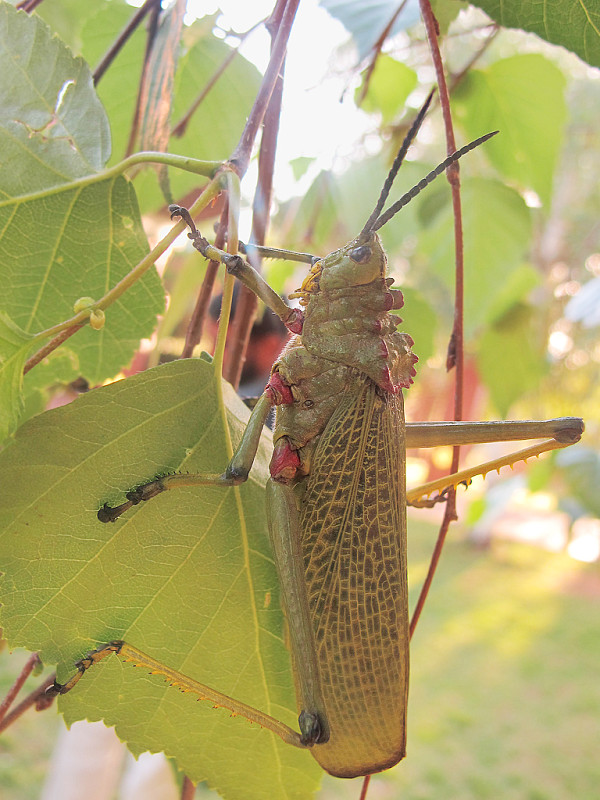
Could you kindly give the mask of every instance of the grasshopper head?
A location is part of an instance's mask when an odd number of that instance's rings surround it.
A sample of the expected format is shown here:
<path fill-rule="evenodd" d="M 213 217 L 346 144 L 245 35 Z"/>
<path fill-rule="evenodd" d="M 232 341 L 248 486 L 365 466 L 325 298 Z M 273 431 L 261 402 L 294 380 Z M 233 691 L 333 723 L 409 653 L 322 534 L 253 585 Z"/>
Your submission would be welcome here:
<path fill-rule="evenodd" d="M 371 283 L 378 278 L 385 277 L 387 261 L 379 236 L 373 232 L 363 236 L 359 236 L 341 248 L 331 253 L 316 263 L 313 269 L 318 269 L 319 283 L 320 288 L 325 291 L 347 287 L 360 286 Z"/>

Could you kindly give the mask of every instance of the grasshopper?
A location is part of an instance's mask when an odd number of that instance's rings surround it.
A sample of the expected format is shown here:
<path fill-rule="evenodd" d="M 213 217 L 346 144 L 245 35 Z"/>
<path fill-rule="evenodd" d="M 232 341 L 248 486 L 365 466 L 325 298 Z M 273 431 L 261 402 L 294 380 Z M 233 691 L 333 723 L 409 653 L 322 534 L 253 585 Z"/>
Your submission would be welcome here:
<path fill-rule="evenodd" d="M 186 220 L 193 245 L 207 258 L 219 260 L 283 320 L 292 335 L 272 369 L 267 387 L 255 407 L 238 449 L 223 474 L 160 476 L 126 493 L 126 501 L 115 507 L 104 505 L 97 514 L 101 522 L 113 521 L 130 508 L 176 486 L 207 485 L 230 487 L 247 480 L 270 409 L 277 408 L 267 498 L 269 533 L 281 587 L 291 649 L 299 716 L 299 733 L 264 713 L 168 668 L 124 641 L 112 641 L 79 661 L 77 671 L 66 684 L 55 683 L 49 693 L 61 695 L 71 690 L 90 667 L 112 653 L 166 677 L 169 682 L 263 726 L 294 746 L 309 748 L 318 762 L 331 775 L 349 778 L 372 774 L 392 767 L 405 756 L 409 655 L 409 629 L 406 566 L 406 505 L 421 505 L 423 497 L 469 481 L 473 476 L 579 441 L 584 427 L 581 418 L 513 422 L 405 424 L 402 391 L 412 385 L 417 360 L 410 335 L 395 330 L 401 320 L 388 312 L 402 307 L 403 297 L 386 274 L 387 261 L 377 231 L 444 169 L 494 134 L 487 134 L 454 153 L 400 199 L 383 212 L 396 174 L 426 113 L 431 95 L 415 120 L 393 164 L 373 212 L 356 238 L 324 258 L 256 247 L 261 254 L 310 262 L 310 271 L 293 298 L 299 299 L 301 309 L 289 307 L 244 259 L 214 248 L 199 232 L 185 207 L 170 206 L 172 216 Z M 405 484 L 405 448 L 530 439 L 546 440 L 505 457 L 407 491 Z"/>

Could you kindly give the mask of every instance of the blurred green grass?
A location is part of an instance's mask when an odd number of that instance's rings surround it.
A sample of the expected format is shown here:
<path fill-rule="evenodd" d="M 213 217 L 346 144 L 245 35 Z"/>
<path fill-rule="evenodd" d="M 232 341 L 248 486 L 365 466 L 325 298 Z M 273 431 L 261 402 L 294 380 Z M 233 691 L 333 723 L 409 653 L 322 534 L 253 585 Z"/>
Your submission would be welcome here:
<path fill-rule="evenodd" d="M 582 564 L 564 556 L 517 543 L 495 540 L 487 550 L 472 549 L 458 527 L 452 529 L 428 602 L 413 641 L 409 711 L 408 758 L 396 768 L 372 779 L 369 800 L 400 798 L 406 800 L 510 798 L 514 800 L 596 800 L 600 783 L 600 680 L 600 576 L 598 565 Z M 41 713 L 29 712 L 0 737 L 0 794 L 3 800 L 30 800 L 39 796 L 59 721 L 55 709 Z M 409 519 L 410 582 L 414 601 L 424 575 L 437 530 L 432 524 Z M 319 800 L 358 799 L 361 782 L 325 779 Z M 10 654 L 5 650 L 0 653 L 0 689 L 5 692 L 27 657 L 22 653 Z M 26 689 L 35 687 L 42 679 L 29 680 Z"/>

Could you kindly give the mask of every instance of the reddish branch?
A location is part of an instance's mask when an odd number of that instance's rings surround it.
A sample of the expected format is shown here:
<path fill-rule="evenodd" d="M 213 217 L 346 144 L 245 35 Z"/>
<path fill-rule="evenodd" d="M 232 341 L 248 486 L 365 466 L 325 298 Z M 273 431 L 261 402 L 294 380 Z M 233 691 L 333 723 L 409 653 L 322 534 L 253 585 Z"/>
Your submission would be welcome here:
<path fill-rule="evenodd" d="M 272 192 L 274 165 L 275 160 L 280 117 L 285 63 L 284 59 L 265 114 L 258 163 L 258 180 L 253 203 L 252 232 L 251 241 L 256 244 L 264 245 L 269 221 Z M 223 375 L 234 387 L 238 388 L 249 342 L 251 331 L 256 315 L 258 303 L 256 295 L 245 287 L 240 287 L 235 313 L 229 333 L 229 348 Z M 267 25 L 274 42 L 276 31 L 273 23 Z"/>
<path fill-rule="evenodd" d="M 148 12 L 154 9 L 159 8 L 161 0 L 146 0 L 140 8 L 138 9 L 99 62 L 93 73 L 93 80 L 96 85 L 112 63 L 125 44 L 135 31 Z"/>
<path fill-rule="evenodd" d="M 19 704 L 9 713 L 8 713 L 0 723 L 0 733 L 10 726 L 17 719 L 31 707 L 35 706 L 37 710 L 43 710 L 51 705 L 53 701 L 46 693 L 46 689 L 53 685 L 55 681 L 56 675 L 52 674 L 46 679 Z"/>
<path fill-rule="evenodd" d="M 456 368 L 454 392 L 454 421 L 462 420 L 464 366 L 463 343 L 464 254 L 459 172 L 459 166 L 456 162 L 446 172 L 451 187 L 454 218 L 455 258 L 455 306 L 454 323 L 448 350 L 447 369 Z M 455 152 L 456 148 L 451 116 L 449 97 L 438 40 L 438 27 L 429 0 L 420 0 L 421 11 L 436 72 L 440 102 L 443 114 L 448 154 Z M 450 523 L 457 518 L 456 511 L 455 490 L 451 489 L 448 494 L 444 516 L 427 574 L 411 620 L 410 631 L 412 636 L 417 624 L 437 567 Z M 451 473 L 458 470 L 460 447 L 454 447 L 451 468 Z"/>
<path fill-rule="evenodd" d="M 5 717 L 8 710 L 14 701 L 25 682 L 32 672 L 40 662 L 38 654 L 35 653 L 30 656 L 13 685 L 12 685 L 4 699 L 0 705 L 0 725 Z"/>
<path fill-rule="evenodd" d="M 142 115 L 141 101 L 144 94 L 144 90 L 145 82 L 150 78 L 147 74 L 151 54 L 157 34 L 159 18 L 161 13 L 161 2 L 156 2 L 151 7 L 151 14 L 148 26 L 147 38 L 136 103 L 134 114 L 125 156 L 129 156 L 134 152 Z"/>
<path fill-rule="evenodd" d="M 84 324 L 75 325 L 63 331 L 51 340 L 26 361 L 24 368 L 23 374 L 27 374 L 30 370 L 44 359 L 48 355 L 56 349 L 71 336 L 79 330 L 87 325 L 87 322 Z"/>
<path fill-rule="evenodd" d="M 36 7 L 40 5 L 43 0 L 21 0 L 16 6 L 17 10 L 23 10 L 27 13 L 30 13 L 35 10 Z"/>
<path fill-rule="evenodd" d="M 253 242 L 263 244 L 268 221 L 271 199 L 273 170 L 280 113 L 284 58 L 299 0 L 279 0 L 267 24 L 272 40 L 270 60 L 244 130 L 230 160 L 240 177 L 246 172 L 249 163 L 254 142 L 260 126 L 264 123 L 264 127 L 259 158 L 259 176 L 253 211 Z M 257 301 L 254 295 L 241 287 L 239 293 L 229 338 L 224 375 L 233 385 L 237 386 L 244 361 L 251 328 L 256 314 Z M 200 293 L 190 327 L 201 330 L 209 299 L 204 285 Z M 189 355 L 188 341 L 195 341 L 198 335 L 187 332 L 184 353 Z"/>
<path fill-rule="evenodd" d="M 296 12 L 299 4 L 299 0 L 278 0 L 273 16 L 276 20 L 281 13 L 281 21 L 278 27 L 277 35 L 272 47 L 270 60 L 246 125 L 238 143 L 230 159 L 231 163 L 241 177 L 245 174 L 250 160 L 252 148 L 264 116 L 280 72 Z"/>

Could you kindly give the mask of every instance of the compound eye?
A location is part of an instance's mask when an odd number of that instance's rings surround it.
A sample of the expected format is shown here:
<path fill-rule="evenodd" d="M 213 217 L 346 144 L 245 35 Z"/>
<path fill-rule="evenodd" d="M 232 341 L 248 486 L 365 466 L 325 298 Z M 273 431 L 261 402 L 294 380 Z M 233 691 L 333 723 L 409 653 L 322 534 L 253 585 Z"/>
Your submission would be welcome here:
<path fill-rule="evenodd" d="M 371 248 L 368 246 L 360 246 L 350 251 L 349 255 L 352 260 L 359 264 L 365 263 L 371 258 L 372 252 Z"/>

